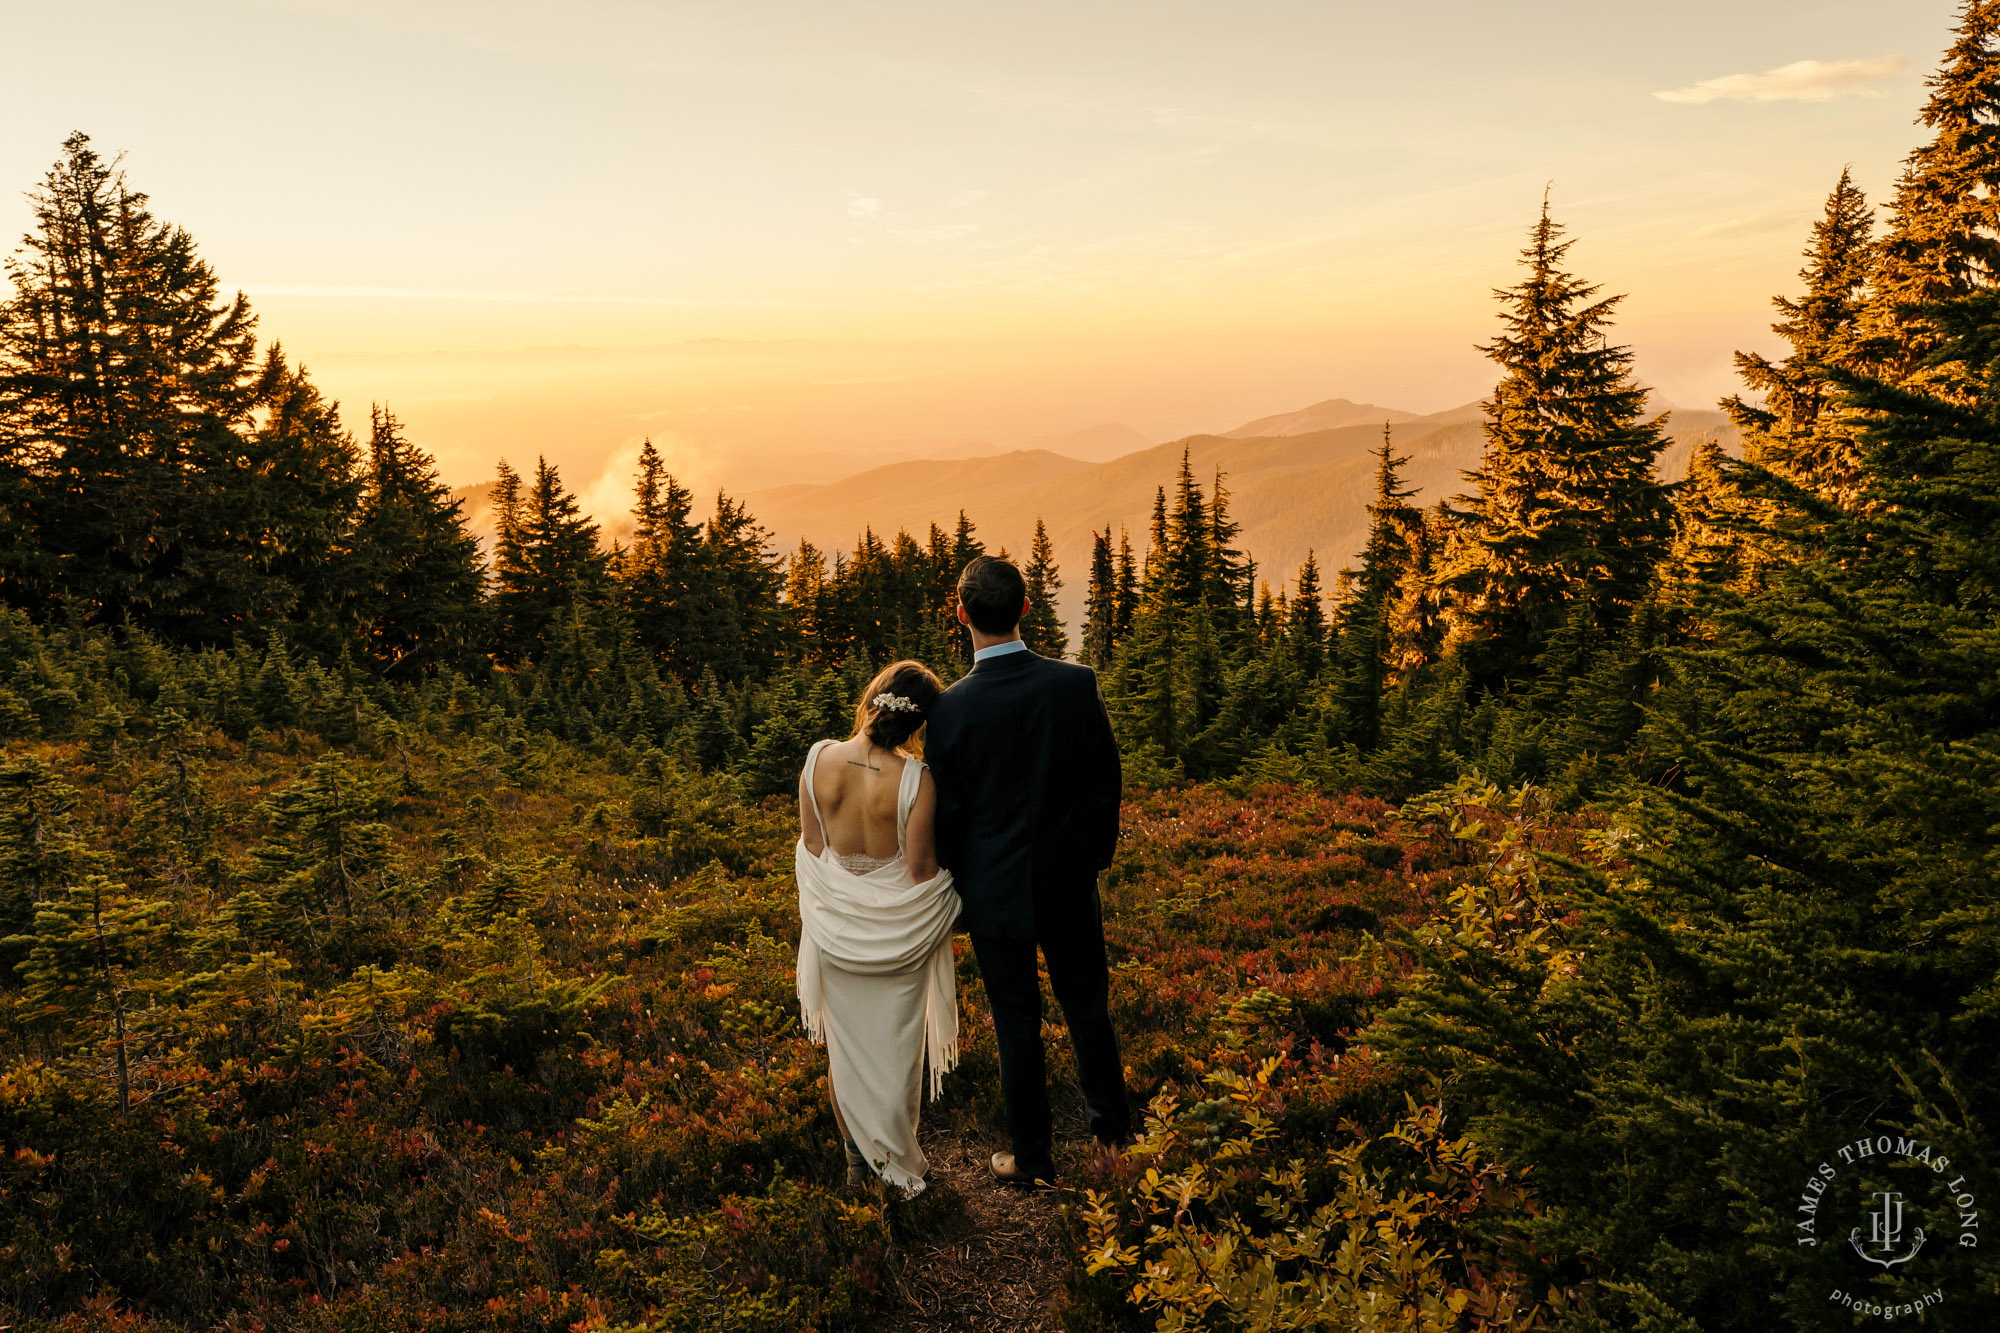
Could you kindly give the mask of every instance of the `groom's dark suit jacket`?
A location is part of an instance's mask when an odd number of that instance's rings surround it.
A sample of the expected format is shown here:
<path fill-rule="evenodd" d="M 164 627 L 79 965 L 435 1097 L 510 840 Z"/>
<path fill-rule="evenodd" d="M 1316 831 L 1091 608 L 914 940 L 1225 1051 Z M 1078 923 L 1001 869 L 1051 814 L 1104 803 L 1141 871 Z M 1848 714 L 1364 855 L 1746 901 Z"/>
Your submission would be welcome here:
<path fill-rule="evenodd" d="M 930 713 L 924 751 L 937 788 L 936 834 L 939 863 L 952 871 L 963 904 L 960 927 L 975 935 L 1022 939 L 1036 937 L 1038 916 L 1044 931 L 1073 919 L 1097 921 L 1096 873 L 1111 863 L 1117 836 L 1122 777 L 1118 751 L 1093 670 L 1018 650 L 982 661 L 941 696 Z"/>

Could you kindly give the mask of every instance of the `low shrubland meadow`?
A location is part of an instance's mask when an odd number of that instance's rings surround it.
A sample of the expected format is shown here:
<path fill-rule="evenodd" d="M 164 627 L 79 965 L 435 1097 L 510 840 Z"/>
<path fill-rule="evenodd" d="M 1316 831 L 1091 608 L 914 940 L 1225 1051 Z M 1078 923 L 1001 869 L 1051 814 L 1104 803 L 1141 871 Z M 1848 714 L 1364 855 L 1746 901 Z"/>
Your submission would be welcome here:
<path fill-rule="evenodd" d="M 796 1026 L 793 808 L 642 745 L 564 743 L 438 689 L 394 696 L 266 652 L 178 657 L 92 635 L 48 636 L 16 621 L 8 695 L 24 717 L 0 775 L 0 867 L 8 915 L 0 1082 L 0 1310 L 13 1328 L 835 1329 L 876 1327 L 893 1315 L 921 1242 L 956 1226 L 966 1199 L 948 1183 L 910 1203 L 844 1191 L 820 1053 Z M 1297 787 L 1172 787 L 1131 793 L 1117 862 L 1103 879 L 1117 1020 L 1134 1098 L 1150 1107 L 1142 1141 L 1121 1159 L 1087 1153 L 1063 1043 L 1054 1042 L 1069 1189 L 1046 1201 L 1068 1248 L 1062 1317 L 1071 1327 L 1240 1327 L 1278 1289 L 1409 1310 L 1414 1327 L 1498 1326 L 1541 1300 L 1503 1252 L 1506 1219 L 1533 1206 L 1530 1187 L 1461 1138 L 1418 1076 L 1375 1057 L 1357 1035 L 1398 996 L 1427 931 L 1476 948 L 1536 901 L 1495 902 L 1504 846 L 1572 834 L 1518 810 L 1480 822 L 1475 789 L 1404 808 Z M 1001 1145 L 993 1045 L 969 949 L 959 942 L 966 1053 L 926 1133 Z"/>

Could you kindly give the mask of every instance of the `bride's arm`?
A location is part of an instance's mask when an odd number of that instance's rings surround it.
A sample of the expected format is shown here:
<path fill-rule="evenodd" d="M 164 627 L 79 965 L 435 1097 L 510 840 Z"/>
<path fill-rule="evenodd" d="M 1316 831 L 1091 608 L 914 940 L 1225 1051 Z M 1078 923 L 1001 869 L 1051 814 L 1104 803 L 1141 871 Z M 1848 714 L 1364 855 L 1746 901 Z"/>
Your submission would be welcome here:
<path fill-rule="evenodd" d="M 923 883 L 935 877 L 939 871 L 936 847 L 936 791 L 931 771 L 926 767 L 920 774 L 919 790 L 913 802 L 905 830 L 905 852 L 908 869 L 916 882 Z"/>
<path fill-rule="evenodd" d="M 809 764 L 801 774 L 799 785 L 799 803 L 801 838 L 809 854 L 816 857 L 822 854 L 825 848 L 825 835 L 814 815 L 810 794 L 806 785 L 814 768 Z"/>

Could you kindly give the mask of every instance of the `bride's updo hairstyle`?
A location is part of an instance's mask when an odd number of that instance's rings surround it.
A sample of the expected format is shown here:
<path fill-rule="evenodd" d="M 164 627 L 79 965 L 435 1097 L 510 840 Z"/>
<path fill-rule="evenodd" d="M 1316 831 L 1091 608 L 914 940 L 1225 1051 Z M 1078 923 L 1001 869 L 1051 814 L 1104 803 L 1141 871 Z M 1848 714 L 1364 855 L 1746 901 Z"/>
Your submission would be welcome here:
<path fill-rule="evenodd" d="M 856 709 L 855 734 L 864 735 L 875 745 L 886 750 L 898 750 L 923 726 L 942 689 L 937 677 L 919 661 L 904 660 L 885 667 L 865 688 Z"/>

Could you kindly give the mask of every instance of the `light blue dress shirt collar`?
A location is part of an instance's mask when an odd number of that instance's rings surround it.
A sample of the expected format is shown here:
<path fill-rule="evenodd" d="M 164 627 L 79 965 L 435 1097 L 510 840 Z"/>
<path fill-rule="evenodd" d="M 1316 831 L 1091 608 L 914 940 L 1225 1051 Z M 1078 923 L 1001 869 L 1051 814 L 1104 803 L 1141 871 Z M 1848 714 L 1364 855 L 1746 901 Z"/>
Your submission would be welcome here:
<path fill-rule="evenodd" d="M 993 658 L 1016 652 L 1027 651 L 1027 645 L 1021 639 L 1015 639 L 975 650 L 974 664 Z"/>

